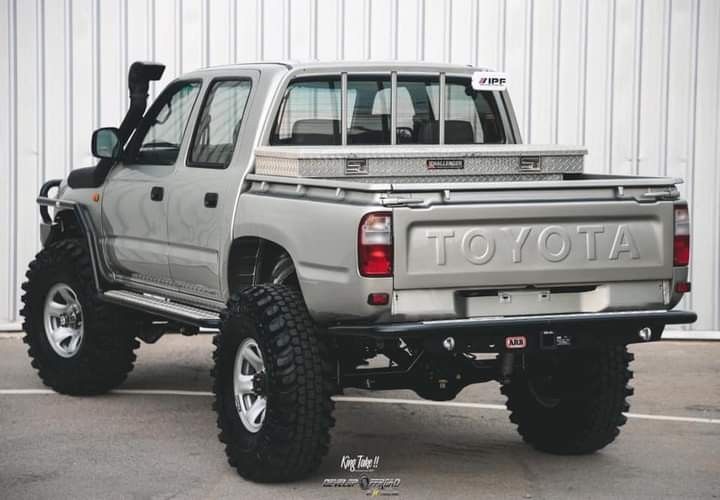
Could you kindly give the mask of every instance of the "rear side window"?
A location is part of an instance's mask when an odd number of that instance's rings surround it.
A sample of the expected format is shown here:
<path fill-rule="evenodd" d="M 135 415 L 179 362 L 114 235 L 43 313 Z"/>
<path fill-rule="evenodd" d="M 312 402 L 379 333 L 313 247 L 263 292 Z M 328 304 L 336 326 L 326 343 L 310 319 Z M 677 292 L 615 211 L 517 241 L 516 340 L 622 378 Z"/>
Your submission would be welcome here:
<path fill-rule="evenodd" d="M 270 145 L 341 145 L 344 131 L 348 145 L 392 145 L 392 115 L 395 108 L 395 144 L 440 144 L 440 75 L 398 75 L 395 107 L 392 102 L 392 81 L 390 75 L 349 75 L 347 79 L 347 129 L 342 131 L 342 86 L 340 77 L 308 77 L 294 80 L 288 87 L 280 108 L 270 140 Z M 444 114 L 444 144 L 494 144 L 506 142 L 502 119 L 493 93 L 473 90 L 470 77 L 447 77 L 445 83 Z"/>
<path fill-rule="evenodd" d="M 280 109 L 270 141 L 274 145 L 341 145 L 341 82 L 339 77 L 336 78 L 306 79 L 297 79 L 289 85 Z"/>
<path fill-rule="evenodd" d="M 230 163 L 235 145 L 241 128 L 243 117 L 251 88 L 251 80 L 222 80 L 213 82 L 208 92 L 198 119 L 189 156 L 188 166 L 194 166 L 218 168 L 224 168 Z"/>

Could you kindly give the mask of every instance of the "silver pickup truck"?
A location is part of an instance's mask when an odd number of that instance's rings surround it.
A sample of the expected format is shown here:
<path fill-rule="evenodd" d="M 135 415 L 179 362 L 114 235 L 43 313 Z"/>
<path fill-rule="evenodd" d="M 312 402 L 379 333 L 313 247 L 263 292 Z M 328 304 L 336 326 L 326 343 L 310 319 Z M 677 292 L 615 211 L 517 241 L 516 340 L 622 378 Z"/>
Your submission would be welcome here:
<path fill-rule="evenodd" d="M 97 166 L 73 170 L 66 180 L 47 181 L 39 195 L 44 248 L 28 268 L 22 312 L 31 361 L 45 384 L 64 394 L 98 394 L 120 385 L 132 368 L 139 339 L 153 343 L 166 332 L 196 333 L 202 328 L 220 329 L 214 339 L 214 407 L 230 464 L 245 478 L 265 482 L 294 480 L 312 473 L 328 450 L 334 395 L 349 387 L 371 390 L 410 389 L 430 400 L 451 400 L 468 384 L 499 380 L 513 421 L 524 439 L 542 451 L 567 454 L 590 453 L 614 441 L 628 411 L 630 343 L 658 341 L 666 324 L 693 323 L 696 314 L 672 309 L 688 290 L 689 221 L 687 204 L 679 198 L 678 179 L 584 174 L 584 148 L 523 145 L 503 75 L 482 68 L 414 63 L 309 63 L 271 62 L 204 69 L 175 79 L 146 110 L 149 82 L 161 79 L 163 65 L 134 62 L 129 71 L 130 108 L 119 127 L 98 129 L 91 140 Z"/>

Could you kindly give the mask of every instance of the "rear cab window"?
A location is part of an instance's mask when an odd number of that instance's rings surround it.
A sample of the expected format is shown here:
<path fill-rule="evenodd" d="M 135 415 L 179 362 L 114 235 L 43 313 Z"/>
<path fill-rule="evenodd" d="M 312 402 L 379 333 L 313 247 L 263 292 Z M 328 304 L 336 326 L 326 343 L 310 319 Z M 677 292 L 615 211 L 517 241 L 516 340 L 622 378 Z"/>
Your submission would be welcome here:
<path fill-rule="evenodd" d="M 499 104 L 501 100 L 491 91 L 477 91 L 472 88 L 470 77 L 446 77 L 444 83 L 444 100 L 441 96 L 441 75 L 396 75 L 395 96 L 391 74 L 373 75 L 358 75 L 348 74 L 346 82 L 346 103 L 343 105 L 342 76 L 303 77 L 292 80 L 288 86 L 279 108 L 270 137 L 270 145 L 342 145 L 441 144 L 500 144 L 508 142 Z M 346 111 L 346 123 L 343 131 L 343 106 Z M 444 119 L 444 134 L 441 134 L 441 112 Z"/>

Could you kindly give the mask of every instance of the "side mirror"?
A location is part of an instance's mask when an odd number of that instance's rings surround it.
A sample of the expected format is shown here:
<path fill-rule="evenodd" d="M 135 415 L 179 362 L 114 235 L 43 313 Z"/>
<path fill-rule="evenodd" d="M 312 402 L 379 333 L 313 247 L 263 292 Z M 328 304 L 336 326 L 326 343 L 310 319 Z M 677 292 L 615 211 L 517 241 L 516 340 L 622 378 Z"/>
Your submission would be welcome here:
<path fill-rule="evenodd" d="M 113 127 L 107 127 L 95 130 L 92 135 L 91 148 L 93 156 L 102 159 L 116 160 L 119 159 L 121 151 L 121 146 L 119 138 L 119 132 L 117 128 Z"/>

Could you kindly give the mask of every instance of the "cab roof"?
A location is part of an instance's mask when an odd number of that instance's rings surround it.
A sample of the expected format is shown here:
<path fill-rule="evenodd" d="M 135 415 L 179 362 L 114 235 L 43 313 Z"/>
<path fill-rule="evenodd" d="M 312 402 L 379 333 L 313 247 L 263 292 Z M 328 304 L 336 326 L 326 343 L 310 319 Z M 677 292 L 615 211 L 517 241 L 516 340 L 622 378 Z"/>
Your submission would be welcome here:
<path fill-rule="evenodd" d="M 280 60 L 274 61 L 251 62 L 207 67 L 193 72 L 195 74 L 201 74 L 205 72 L 212 72 L 236 69 L 262 69 L 270 67 L 283 68 L 287 71 L 335 71 L 339 72 L 346 71 L 389 71 L 393 70 L 406 71 L 431 72 L 466 73 L 479 70 L 486 71 L 493 71 L 489 68 L 466 65 L 417 61 L 398 61 L 394 60 L 382 61 L 324 61 L 310 60 L 306 61 L 294 60 Z"/>

